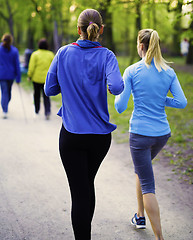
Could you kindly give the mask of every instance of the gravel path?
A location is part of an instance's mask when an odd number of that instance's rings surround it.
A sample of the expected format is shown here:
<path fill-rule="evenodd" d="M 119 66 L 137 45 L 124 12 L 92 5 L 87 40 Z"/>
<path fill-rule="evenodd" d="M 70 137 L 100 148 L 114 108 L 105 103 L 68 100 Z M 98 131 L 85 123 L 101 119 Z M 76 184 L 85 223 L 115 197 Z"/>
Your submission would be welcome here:
<path fill-rule="evenodd" d="M 61 124 L 61 119 L 56 116 L 57 108 L 52 103 L 52 115 L 49 121 L 45 120 L 42 112 L 39 118 L 34 119 L 32 93 L 20 92 L 18 86 L 14 83 L 13 90 L 13 94 L 9 109 L 9 118 L 4 120 L 0 113 L 0 232 L 0 240 L 73 240 L 73 236 L 70 219 L 70 195 L 66 177 L 59 157 L 58 148 L 58 136 Z M 130 219 L 136 210 L 135 179 L 128 144 L 117 144 L 113 141 L 111 148 L 99 171 L 96 180 L 96 184 L 97 202 L 92 231 L 92 240 L 154 240 L 152 229 L 148 220 L 146 230 L 136 230 L 130 223 Z M 170 168 L 165 166 L 157 161 L 154 166 L 157 190 L 157 196 L 160 206 L 163 230 L 165 240 L 193 240 L 193 186 L 179 182 L 178 178 L 172 172 Z"/>

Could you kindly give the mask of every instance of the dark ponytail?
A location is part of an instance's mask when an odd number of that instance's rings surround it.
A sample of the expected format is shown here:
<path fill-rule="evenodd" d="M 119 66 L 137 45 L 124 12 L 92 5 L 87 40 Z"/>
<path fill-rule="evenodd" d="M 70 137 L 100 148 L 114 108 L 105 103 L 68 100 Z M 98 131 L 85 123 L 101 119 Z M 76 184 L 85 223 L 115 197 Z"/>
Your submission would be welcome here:
<path fill-rule="evenodd" d="M 2 43 L 3 41 L 2 46 L 8 49 L 9 50 L 10 50 L 12 42 L 13 42 L 13 38 L 11 34 L 4 34 L 2 38 Z"/>
<path fill-rule="evenodd" d="M 84 39 L 83 40 L 87 39 L 91 41 L 97 41 L 97 40 L 99 37 L 99 31 L 103 24 L 101 15 L 100 14 L 97 10 L 91 9 L 86 9 L 79 15 L 78 22 L 78 28 L 79 26 L 81 30 L 81 34 L 80 39 Z"/>

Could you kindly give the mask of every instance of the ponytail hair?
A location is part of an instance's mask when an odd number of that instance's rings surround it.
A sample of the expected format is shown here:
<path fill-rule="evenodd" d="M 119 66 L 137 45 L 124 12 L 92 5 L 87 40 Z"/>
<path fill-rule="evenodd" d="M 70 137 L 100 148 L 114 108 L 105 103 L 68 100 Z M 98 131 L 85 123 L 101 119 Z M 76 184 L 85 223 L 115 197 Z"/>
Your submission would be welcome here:
<path fill-rule="evenodd" d="M 81 34 L 80 39 L 84 40 L 86 39 L 92 41 L 97 41 L 99 37 L 99 31 L 103 24 L 102 18 L 100 14 L 97 10 L 91 9 L 86 9 L 79 15 L 78 22 L 78 28 L 79 26 L 81 30 Z"/>
<path fill-rule="evenodd" d="M 168 63 L 162 56 L 160 46 L 160 41 L 158 33 L 155 30 L 151 29 L 144 29 L 138 32 L 138 39 L 139 43 L 143 43 L 146 51 L 145 60 L 145 64 L 149 67 L 153 58 L 155 66 L 160 73 L 162 70 L 167 70 L 169 66 L 166 64 Z"/>
<path fill-rule="evenodd" d="M 95 23 L 90 23 L 88 27 L 87 26 L 87 30 L 88 40 L 93 41 L 97 39 L 98 39 L 99 35 L 99 26 Z"/>
<path fill-rule="evenodd" d="M 3 38 L 1 39 L 3 43 L 2 42 L 2 46 L 8 49 L 9 50 L 10 50 L 12 42 L 13 42 L 13 38 L 11 34 L 5 34 L 1 37 Z"/>

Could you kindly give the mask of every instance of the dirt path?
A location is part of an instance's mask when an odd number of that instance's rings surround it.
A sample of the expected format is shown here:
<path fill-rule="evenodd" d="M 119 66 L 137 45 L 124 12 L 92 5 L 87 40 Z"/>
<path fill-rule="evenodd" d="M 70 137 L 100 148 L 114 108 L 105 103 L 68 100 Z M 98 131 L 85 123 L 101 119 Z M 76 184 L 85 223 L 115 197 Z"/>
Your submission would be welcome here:
<path fill-rule="evenodd" d="M 33 105 L 32 94 L 22 91 L 20 96 L 18 86 L 14 83 L 13 90 L 13 95 L 9 110 L 9 118 L 5 121 L 0 114 L 0 234 L 0 240 L 73 240 L 70 218 L 70 196 L 66 178 L 60 160 L 58 152 L 58 136 L 61 124 L 61 119 L 55 115 L 57 111 L 56 107 L 52 106 L 52 115 L 50 121 L 46 121 L 42 113 L 39 119 L 34 119 L 33 114 Z M 96 179 L 96 184 L 97 202 L 92 231 L 92 240 L 154 240 L 153 233 L 148 220 L 147 222 L 147 229 L 138 231 L 130 225 L 130 219 L 136 210 L 135 183 L 135 178 L 129 151 L 128 144 L 117 144 L 113 141 L 111 148 L 106 158 L 101 167 Z M 159 162 L 155 162 L 154 169 L 156 178 L 157 196 L 160 206 L 163 229 L 165 240 L 193 240 L 193 186 L 180 183 L 169 167 L 164 166 Z M 21 96 L 24 105 L 21 104 Z"/>

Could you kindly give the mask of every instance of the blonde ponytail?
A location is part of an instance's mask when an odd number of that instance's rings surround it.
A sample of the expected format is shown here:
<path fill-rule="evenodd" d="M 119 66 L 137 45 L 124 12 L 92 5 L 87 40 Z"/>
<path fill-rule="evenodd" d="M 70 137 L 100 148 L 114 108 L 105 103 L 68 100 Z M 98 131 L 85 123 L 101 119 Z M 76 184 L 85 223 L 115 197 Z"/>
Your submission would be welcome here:
<path fill-rule="evenodd" d="M 145 64 L 149 67 L 153 58 L 155 66 L 160 73 L 162 70 L 167 70 L 168 67 L 170 67 L 166 64 L 168 63 L 162 56 L 160 46 L 160 40 L 157 31 L 150 29 L 144 29 L 140 31 L 139 30 L 138 38 L 140 43 L 143 43 L 147 51 L 145 57 Z"/>
<path fill-rule="evenodd" d="M 92 23 L 92 21 L 87 28 L 87 30 L 88 40 L 93 41 L 97 39 L 98 39 L 99 33 L 99 28 L 97 24 L 96 23 Z"/>

